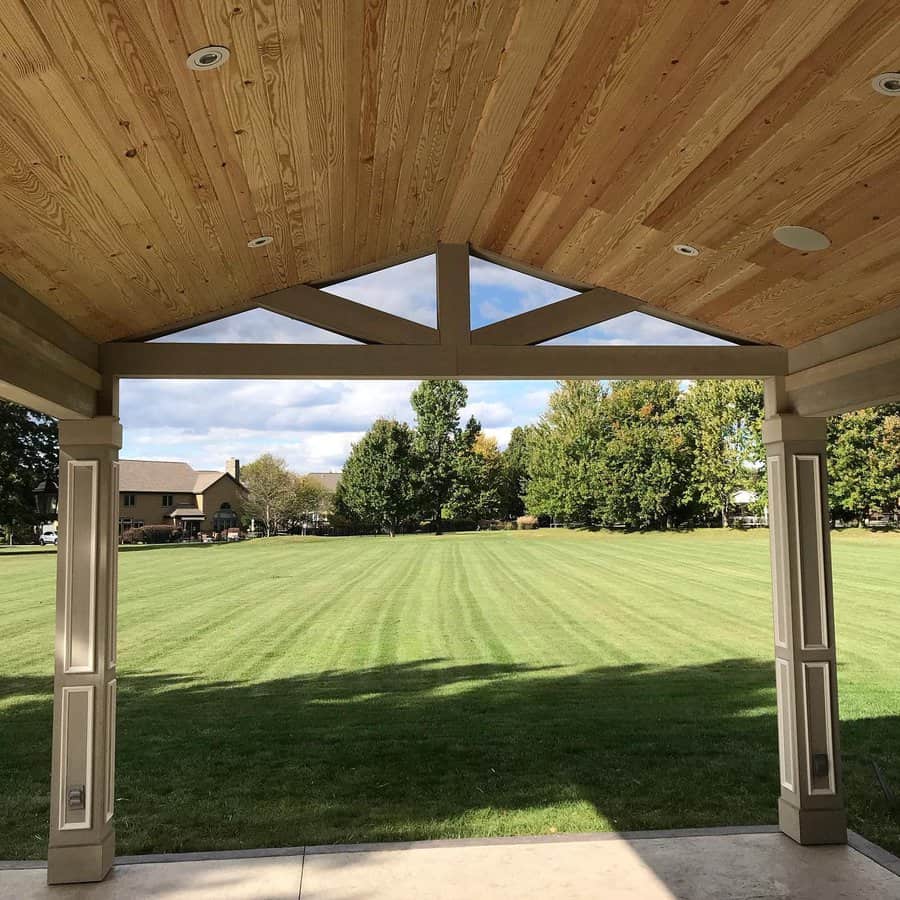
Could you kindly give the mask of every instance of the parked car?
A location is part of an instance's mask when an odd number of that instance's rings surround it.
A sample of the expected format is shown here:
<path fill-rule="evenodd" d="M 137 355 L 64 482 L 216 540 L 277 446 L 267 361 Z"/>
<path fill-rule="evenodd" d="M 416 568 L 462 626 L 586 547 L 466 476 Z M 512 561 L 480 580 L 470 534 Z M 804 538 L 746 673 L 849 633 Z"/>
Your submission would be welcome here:
<path fill-rule="evenodd" d="M 58 537 L 57 526 L 53 525 L 43 525 L 39 539 L 40 546 L 52 545 L 56 546 L 58 543 Z"/>

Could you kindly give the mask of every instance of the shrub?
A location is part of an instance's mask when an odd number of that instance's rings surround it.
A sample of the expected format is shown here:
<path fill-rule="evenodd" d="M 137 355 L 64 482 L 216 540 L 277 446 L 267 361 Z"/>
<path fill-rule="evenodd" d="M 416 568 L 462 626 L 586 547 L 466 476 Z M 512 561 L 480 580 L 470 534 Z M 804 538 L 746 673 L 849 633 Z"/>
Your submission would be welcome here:
<path fill-rule="evenodd" d="M 169 525 L 150 525 L 127 529 L 122 536 L 122 544 L 129 544 L 144 543 L 151 544 L 159 544 L 172 542 L 181 538 L 181 531 Z"/>
<path fill-rule="evenodd" d="M 538 527 L 538 517 L 531 515 L 524 515 L 517 517 L 516 522 L 518 528 L 524 530 L 530 530 Z"/>

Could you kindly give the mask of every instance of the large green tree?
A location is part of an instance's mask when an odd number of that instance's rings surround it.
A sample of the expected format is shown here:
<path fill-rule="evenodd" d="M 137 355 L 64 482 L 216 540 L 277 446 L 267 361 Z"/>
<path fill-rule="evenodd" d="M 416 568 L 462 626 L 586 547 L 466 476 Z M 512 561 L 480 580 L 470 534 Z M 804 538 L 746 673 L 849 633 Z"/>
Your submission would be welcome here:
<path fill-rule="evenodd" d="M 411 396 L 411 404 L 416 417 L 414 440 L 418 494 L 422 512 L 433 521 L 436 533 L 440 533 L 444 507 L 451 501 L 459 467 L 460 454 L 471 447 L 472 436 L 464 432 L 460 424 L 460 414 L 468 399 L 467 388 L 458 380 L 427 380 L 420 383 Z"/>
<path fill-rule="evenodd" d="M 604 483 L 595 517 L 606 525 L 621 524 L 631 528 L 667 527 L 675 522 L 684 505 L 690 469 L 690 452 L 683 420 L 678 382 L 669 380 L 629 380 L 614 383 L 604 404 L 609 418 L 610 437 L 605 448 Z"/>
<path fill-rule="evenodd" d="M 524 504 L 530 514 L 548 516 L 570 522 L 589 522 L 594 520 L 604 483 L 603 449 L 611 436 L 603 402 L 606 392 L 599 383 L 587 381 L 564 381 L 559 384 L 549 399 L 547 410 L 529 434 L 528 479 Z"/>
<path fill-rule="evenodd" d="M 416 499 L 413 481 L 413 434 L 406 424 L 387 419 L 378 419 L 359 442 L 354 444 L 343 470 L 336 494 L 335 505 L 340 514 L 360 524 L 386 531 L 393 537 L 400 525 L 415 513 Z"/>
<path fill-rule="evenodd" d="M 763 410 L 761 383 L 756 381 L 732 381 L 707 380 L 693 383 L 683 396 L 687 434 L 691 447 L 692 466 L 686 495 L 698 503 L 701 508 L 718 517 L 725 527 L 732 495 L 751 482 L 764 457 L 761 442 L 761 425 Z"/>
<path fill-rule="evenodd" d="M 0 525 L 19 540 L 26 541 L 33 539 L 35 526 L 40 524 L 41 518 L 36 505 L 34 491 L 41 482 L 55 479 L 58 466 L 58 443 L 57 426 L 54 419 L 31 411 L 14 403 L 0 401 Z"/>
<path fill-rule="evenodd" d="M 463 448 L 458 458 L 457 479 L 449 505 L 449 511 L 454 517 L 473 520 L 494 519 L 500 515 L 504 499 L 505 478 L 503 457 L 494 438 L 486 436 L 479 428 L 471 439 L 471 445 Z M 470 431 L 468 427 L 463 435 Z"/>

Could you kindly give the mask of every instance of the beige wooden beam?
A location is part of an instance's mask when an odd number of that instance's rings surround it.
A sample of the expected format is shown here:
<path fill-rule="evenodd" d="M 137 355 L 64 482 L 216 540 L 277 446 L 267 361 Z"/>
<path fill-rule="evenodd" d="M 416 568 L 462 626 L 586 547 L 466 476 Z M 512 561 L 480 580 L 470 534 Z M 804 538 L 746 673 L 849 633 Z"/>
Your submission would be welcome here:
<path fill-rule="evenodd" d="M 468 245 L 462 244 L 438 243 L 436 257 L 436 282 L 438 330 L 440 334 L 440 343 L 444 345 L 467 345 L 470 341 L 470 290 Z"/>
<path fill-rule="evenodd" d="M 786 373 L 786 350 L 770 347 L 500 347 L 437 345 L 405 346 L 290 345 L 272 344 L 109 343 L 100 349 L 105 378 L 262 378 L 283 379 L 332 378 L 411 379 L 420 378 L 524 379 L 653 377 L 658 378 L 753 378 Z"/>
<path fill-rule="evenodd" d="M 460 348 L 458 353 L 460 377 L 481 378 L 583 378 L 588 379 L 647 378 L 757 378 L 785 373 L 787 364 L 786 353 L 782 348 L 750 346 L 745 347 L 624 346 L 592 346 L 480 347 Z"/>
<path fill-rule="evenodd" d="M 322 328 L 343 336 L 371 344 L 437 344 L 438 333 L 435 329 L 307 285 L 300 284 L 257 298 L 256 305 L 267 310 Z"/>
<path fill-rule="evenodd" d="M 0 275 L 0 396 L 52 416 L 74 418 L 93 415 L 96 408 L 96 392 L 103 386 L 98 366 L 99 359 L 98 346 L 38 300 L 4 276 Z"/>
<path fill-rule="evenodd" d="M 98 363 L 97 344 L 82 334 L 51 309 L 8 278 L 0 274 L 0 338 L 13 342 L 19 340 L 25 331 L 38 336 L 48 345 L 79 362 L 88 369 L 96 370 Z"/>
<path fill-rule="evenodd" d="M 823 363 L 873 348 L 890 341 L 900 338 L 900 307 L 897 307 L 799 345 L 789 351 L 790 372 L 797 372 L 821 365 Z"/>
<path fill-rule="evenodd" d="M 96 389 L 50 365 L 46 361 L 26 347 L 22 347 L 0 340 L 0 397 L 57 418 L 81 418 L 93 416 L 96 410 L 97 394 Z"/>
<path fill-rule="evenodd" d="M 626 295 L 601 287 L 526 312 L 477 329 L 472 332 L 472 343 L 480 345 L 509 346 L 522 346 L 538 344 L 584 328 L 604 322 L 640 308 L 641 303 Z"/>

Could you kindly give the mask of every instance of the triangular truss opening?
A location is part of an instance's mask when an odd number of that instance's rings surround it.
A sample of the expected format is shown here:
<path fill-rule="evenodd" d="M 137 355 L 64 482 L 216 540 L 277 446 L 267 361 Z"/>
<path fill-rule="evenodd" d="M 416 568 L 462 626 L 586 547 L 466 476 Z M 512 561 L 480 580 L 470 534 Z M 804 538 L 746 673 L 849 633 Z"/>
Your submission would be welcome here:
<path fill-rule="evenodd" d="M 213 321 L 187 328 L 158 339 L 158 341 L 196 343 L 321 344 L 359 344 L 359 342 L 327 330 L 262 309 L 251 309 Z"/>
<path fill-rule="evenodd" d="M 703 346 L 734 346 L 732 342 L 694 329 L 686 326 L 637 311 L 632 311 L 608 320 L 541 343 L 539 346 L 563 345 L 576 346 L 609 346 L 622 345 L 651 346 L 674 345 Z"/>
<path fill-rule="evenodd" d="M 323 290 L 363 305 L 434 328 L 437 323 L 436 278 L 436 261 L 434 253 L 327 286 Z"/>
<path fill-rule="evenodd" d="M 575 295 L 577 291 L 552 282 L 472 255 L 470 259 L 471 323 L 473 329 L 492 324 Z"/>

